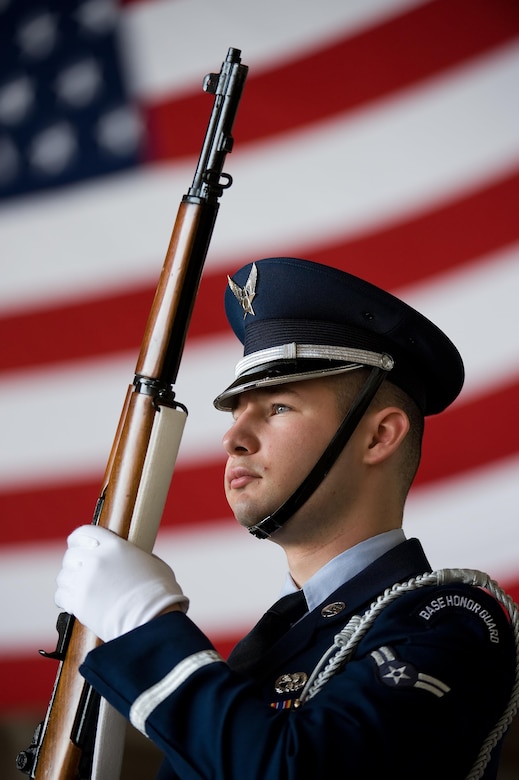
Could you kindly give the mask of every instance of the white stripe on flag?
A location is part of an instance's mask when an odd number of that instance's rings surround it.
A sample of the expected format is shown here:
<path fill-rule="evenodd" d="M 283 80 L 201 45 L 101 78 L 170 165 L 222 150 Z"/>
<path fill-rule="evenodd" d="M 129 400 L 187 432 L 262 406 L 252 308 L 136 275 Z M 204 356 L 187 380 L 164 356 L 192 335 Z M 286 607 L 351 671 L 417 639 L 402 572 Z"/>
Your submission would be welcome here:
<path fill-rule="evenodd" d="M 363 0 L 359 2 L 338 2 L 334 0 L 283 0 L 282 10 L 278 0 L 264 0 L 260 3 L 245 3 L 241 0 L 221 0 L 216 4 L 211 0 L 192 0 L 188 2 L 166 2 L 136 3 L 125 9 L 123 17 L 126 49 L 131 55 L 128 62 L 136 95 L 147 98 L 178 94 L 199 88 L 203 74 L 218 69 L 229 45 L 241 49 L 243 61 L 257 74 L 261 70 L 300 55 L 302 50 L 312 51 L 340 36 L 352 35 L 367 27 L 374 26 L 391 17 L 425 4 L 426 0 Z M 171 57 L 172 31 L 175 31 L 175 54 Z M 280 23 L 280 12 L 286 23 Z"/>
<path fill-rule="evenodd" d="M 431 208 L 473 186 L 479 186 L 519 164 L 519 108 L 510 98 L 519 82 L 519 43 L 499 50 L 449 74 L 357 112 L 264 143 L 258 142 L 232 155 L 228 167 L 236 182 L 226 195 L 212 243 L 208 267 L 227 266 L 231 257 L 246 258 L 278 253 L 288 244 L 356 234 L 425 208 Z M 0 246 L 9 246 L 9 270 L 0 289 L 0 310 L 6 311 L 40 301 L 71 300 L 92 291 L 120 289 L 158 277 L 179 199 L 192 181 L 193 165 L 178 164 L 118 175 L 102 183 L 89 184 L 67 191 L 66 197 L 52 195 L 9 206 L 0 211 Z"/>

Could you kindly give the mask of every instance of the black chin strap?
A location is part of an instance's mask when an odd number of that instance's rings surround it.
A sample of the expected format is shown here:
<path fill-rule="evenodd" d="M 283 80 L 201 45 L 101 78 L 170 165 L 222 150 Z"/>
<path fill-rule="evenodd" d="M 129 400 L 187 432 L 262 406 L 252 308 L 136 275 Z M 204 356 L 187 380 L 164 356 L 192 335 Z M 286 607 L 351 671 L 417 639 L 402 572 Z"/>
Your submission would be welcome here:
<path fill-rule="evenodd" d="M 376 367 L 371 370 L 367 379 L 328 446 L 308 475 L 294 492 L 275 512 L 248 529 L 250 533 L 259 538 L 264 539 L 268 538 L 277 530 L 283 526 L 306 501 L 320 484 L 344 448 L 377 391 L 387 373 L 387 369 Z"/>

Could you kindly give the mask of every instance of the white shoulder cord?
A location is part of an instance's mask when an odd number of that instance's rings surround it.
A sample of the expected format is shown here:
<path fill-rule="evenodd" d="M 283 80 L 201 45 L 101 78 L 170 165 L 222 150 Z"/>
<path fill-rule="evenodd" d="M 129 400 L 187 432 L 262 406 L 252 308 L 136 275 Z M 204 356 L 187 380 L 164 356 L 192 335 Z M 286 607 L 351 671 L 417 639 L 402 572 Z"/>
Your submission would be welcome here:
<path fill-rule="evenodd" d="M 485 740 L 474 765 L 466 780 L 480 780 L 491 757 L 491 752 L 512 721 L 519 708 L 519 609 L 510 597 L 485 573 L 470 569 L 442 569 L 412 578 L 406 583 L 397 583 L 383 592 L 363 615 L 354 615 L 340 632 L 335 636 L 334 643 L 322 657 L 310 676 L 299 700 L 301 705 L 316 695 L 323 685 L 347 663 L 358 644 L 382 610 L 398 597 L 409 591 L 426 586 L 460 582 L 487 589 L 509 614 L 515 638 L 516 652 L 516 675 L 509 702 L 503 714 Z"/>

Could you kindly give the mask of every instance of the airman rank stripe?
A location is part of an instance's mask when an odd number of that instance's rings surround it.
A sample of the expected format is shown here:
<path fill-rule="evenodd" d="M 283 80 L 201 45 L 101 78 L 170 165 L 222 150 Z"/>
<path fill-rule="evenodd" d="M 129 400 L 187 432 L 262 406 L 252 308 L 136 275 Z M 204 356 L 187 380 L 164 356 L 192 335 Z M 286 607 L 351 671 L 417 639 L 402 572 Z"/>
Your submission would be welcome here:
<path fill-rule="evenodd" d="M 419 688 L 429 692 L 438 697 L 442 697 L 451 690 L 449 687 L 439 679 L 418 671 L 413 665 L 407 662 L 399 660 L 392 649 L 387 646 L 383 646 L 376 651 L 371 652 L 371 656 L 376 663 L 379 677 L 382 682 L 389 687 L 398 688 L 410 687 Z"/>
<path fill-rule="evenodd" d="M 134 702 L 130 710 L 129 719 L 133 726 L 146 736 L 145 725 L 146 721 L 154 710 L 172 693 L 196 671 L 206 665 L 223 660 L 215 650 L 206 650 L 194 654 L 186 658 L 176 666 L 163 678 L 153 686 L 142 693 Z"/>

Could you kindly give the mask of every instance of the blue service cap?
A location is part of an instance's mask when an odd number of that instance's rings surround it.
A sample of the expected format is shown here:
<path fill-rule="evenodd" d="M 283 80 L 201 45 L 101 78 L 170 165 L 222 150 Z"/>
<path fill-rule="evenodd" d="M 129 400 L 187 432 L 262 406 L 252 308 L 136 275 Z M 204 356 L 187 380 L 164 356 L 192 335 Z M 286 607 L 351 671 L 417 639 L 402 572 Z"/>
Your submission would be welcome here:
<path fill-rule="evenodd" d="M 215 399 L 214 404 L 220 410 L 232 409 L 235 396 L 249 389 L 341 373 L 364 366 L 379 366 L 389 372 L 387 378 L 413 398 L 425 415 L 440 413 L 458 396 L 464 382 L 464 368 L 460 354 L 448 337 L 432 322 L 401 300 L 372 284 L 339 269 L 302 259 L 283 257 L 263 259 L 242 267 L 230 278 L 225 294 L 225 310 L 232 329 L 244 346 L 244 356 L 237 364 L 234 382 Z"/>

